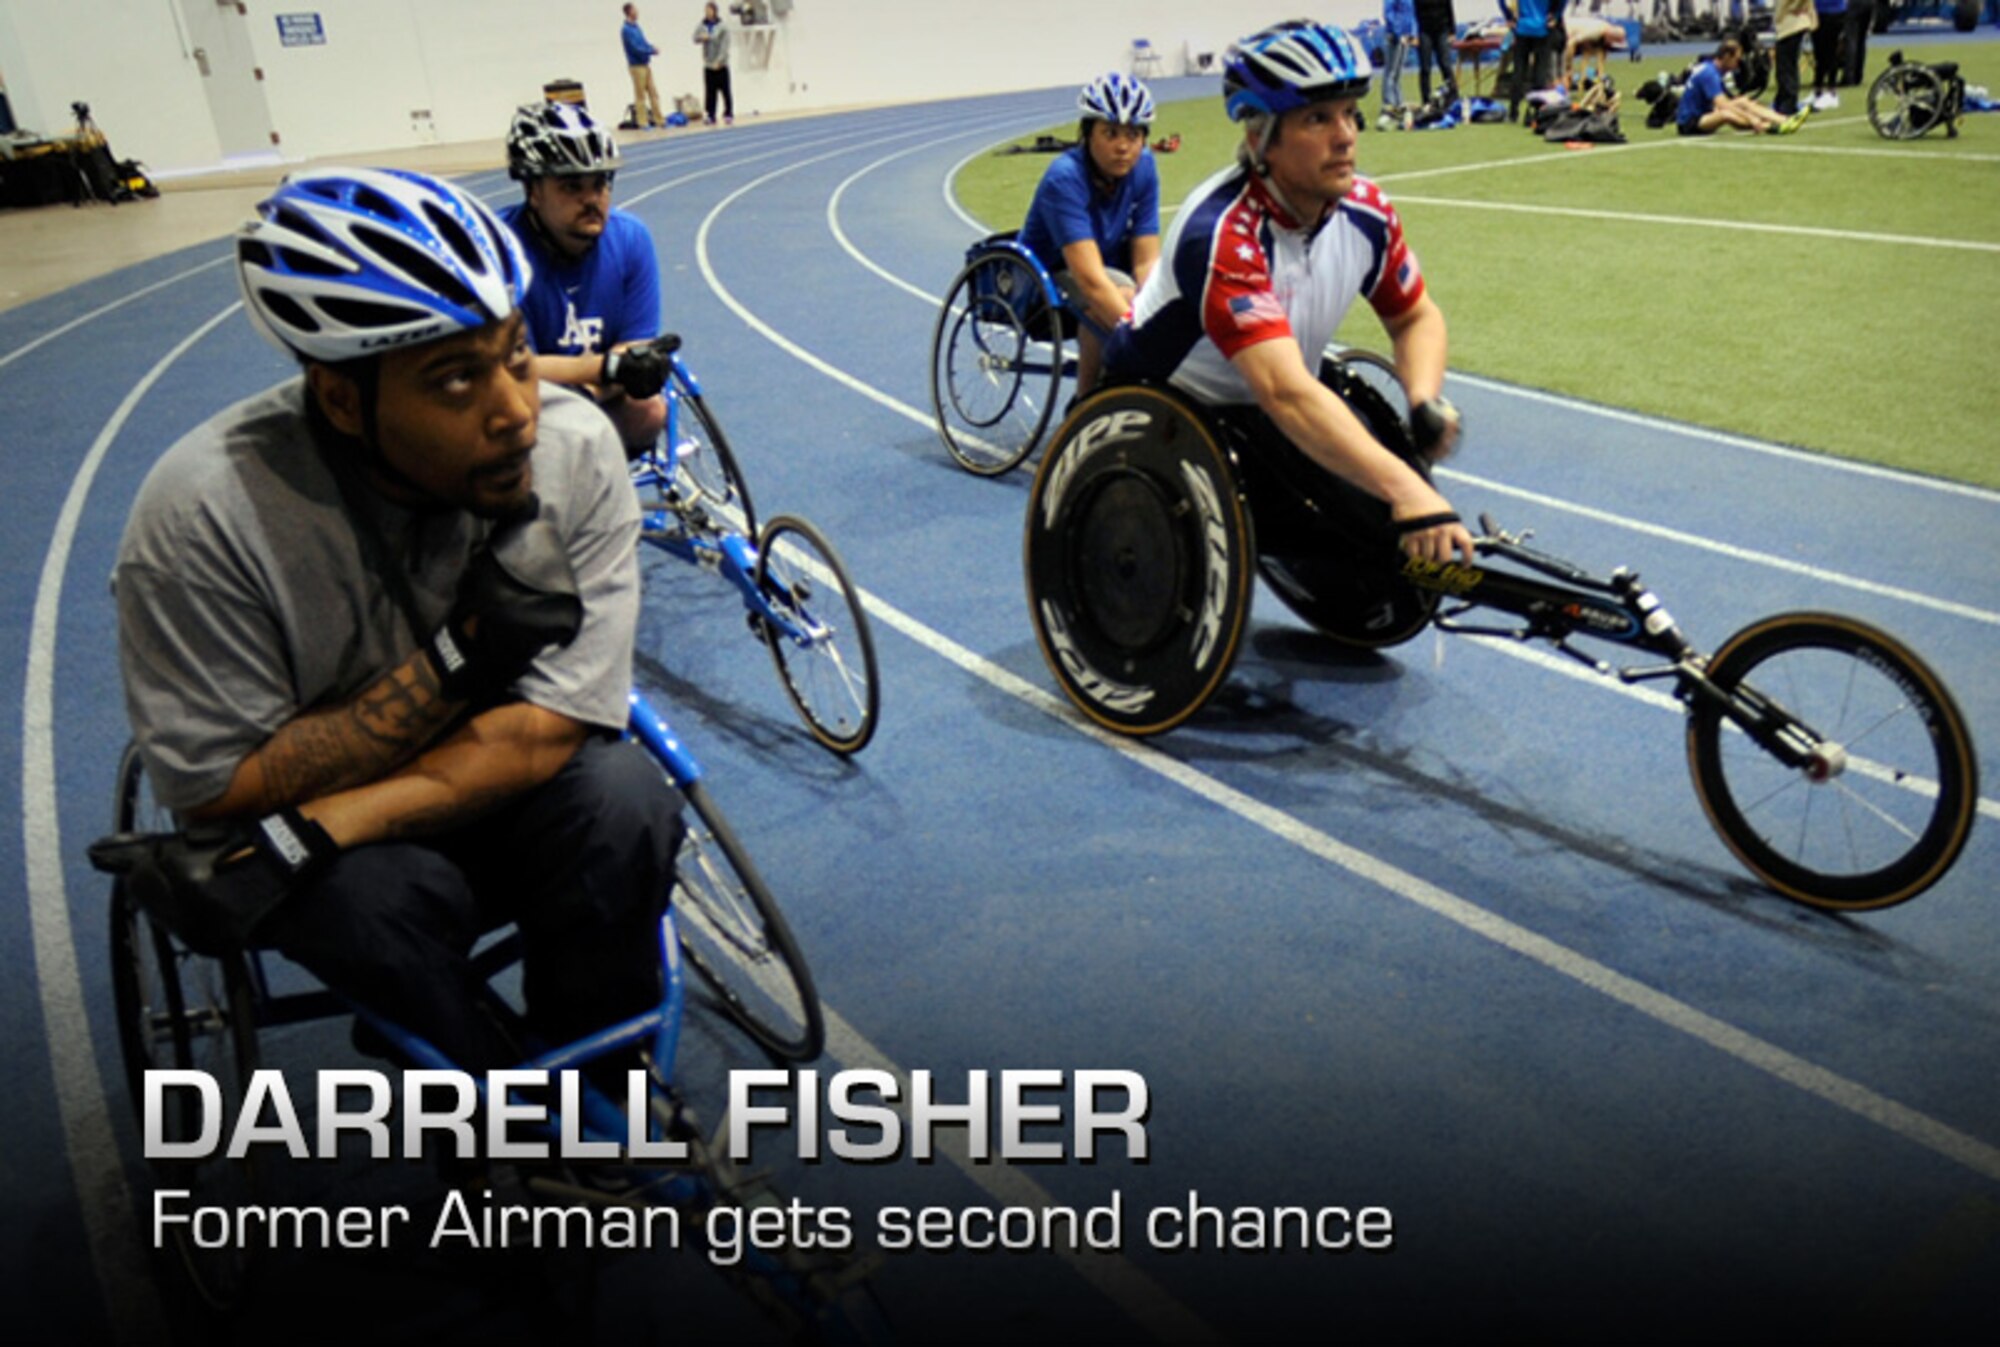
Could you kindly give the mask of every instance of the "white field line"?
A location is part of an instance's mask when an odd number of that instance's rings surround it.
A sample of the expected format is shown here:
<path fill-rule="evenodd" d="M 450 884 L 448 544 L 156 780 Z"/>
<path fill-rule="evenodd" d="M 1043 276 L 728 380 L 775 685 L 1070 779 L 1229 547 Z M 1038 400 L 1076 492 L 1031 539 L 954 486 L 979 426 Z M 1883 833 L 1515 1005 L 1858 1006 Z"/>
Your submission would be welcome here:
<path fill-rule="evenodd" d="M 83 996 L 65 881 L 59 821 L 54 692 L 57 639 L 65 574 L 88 493 L 108 449 L 146 394 L 180 357 L 241 307 L 235 302 L 202 324 L 158 361 L 126 394 L 80 463 L 58 516 L 44 560 L 32 618 L 23 698 L 22 783 L 23 837 L 36 979 L 67 1152 L 93 1266 L 115 1341 L 165 1340 L 165 1321 L 132 1215 L 132 1203 L 112 1129 Z"/>
<path fill-rule="evenodd" d="M 1062 700 L 955 642 L 865 589 L 860 595 L 871 615 L 959 668 L 1126 758 L 1286 841 L 1459 926 L 1741 1062 L 1987 1177 L 2000 1181 L 2000 1148 L 1812 1063 L 1344 843 L 1157 750 L 1084 721 Z M 927 416 L 804 351 L 746 308 L 723 284 L 708 256 L 707 241 L 717 219 L 736 200 L 781 173 L 772 173 L 718 203 L 701 224 L 697 250 L 703 276 L 720 301 L 753 329 L 802 362 L 908 418 L 927 424 Z"/>
<path fill-rule="evenodd" d="M 1985 253 L 2000 253 L 2000 243 L 1789 225 L 1566 207 L 1417 196 L 1398 193 L 1395 199 L 1399 205 L 1418 205 L 1539 216 L 1549 216 L 1631 224 L 1658 225 L 1826 239 L 1830 240 Z"/>

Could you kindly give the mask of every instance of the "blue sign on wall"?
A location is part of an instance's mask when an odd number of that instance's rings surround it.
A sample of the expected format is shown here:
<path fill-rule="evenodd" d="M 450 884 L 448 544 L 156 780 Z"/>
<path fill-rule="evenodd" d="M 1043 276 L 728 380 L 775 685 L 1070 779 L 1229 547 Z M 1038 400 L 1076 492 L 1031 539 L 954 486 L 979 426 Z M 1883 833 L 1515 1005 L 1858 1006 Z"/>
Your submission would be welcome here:
<path fill-rule="evenodd" d="M 326 40 L 321 14 L 315 12 L 305 13 L 279 14 L 275 16 L 282 46 L 324 45 Z"/>

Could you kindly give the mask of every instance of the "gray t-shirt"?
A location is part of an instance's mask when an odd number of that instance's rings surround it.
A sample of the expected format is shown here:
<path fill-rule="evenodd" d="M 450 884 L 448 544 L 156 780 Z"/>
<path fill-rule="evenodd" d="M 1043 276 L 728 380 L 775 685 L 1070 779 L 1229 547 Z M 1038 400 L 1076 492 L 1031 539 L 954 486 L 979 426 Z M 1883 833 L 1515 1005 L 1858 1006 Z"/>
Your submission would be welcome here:
<path fill-rule="evenodd" d="M 314 444 L 303 379 L 295 379 L 226 410 L 182 438 L 163 455 L 143 482 L 123 537 L 113 577 L 128 714 L 154 790 L 169 809 L 188 810 L 221 796 L 240 761 L 301 712 L 347 700 L 404 661 L 447 615 L 471 552 L 493 526 L 462 511 L 413 511 L 381 499 L 349 472 L 351 494 L 369 508 L 389 557 L 403 569 L 422 629 L 416 631 L 372 559 L 378 554 L 354 527 L 330 460 Z M 590 725 L 622 729 L 626 723 L 640 585 L 636 550 L 640 514 L 616 433 L 601 412 L 573 393 L 543 383 L 541 419 L 532 464 L 542 514 L 565 540 L 584 604 L 584 625 L 571 645 L 538 658 L 512 690 L 523 700 Z"/>
<path fill-rule="evenodd" d="M 705 20 L 695 27 L 693 38 L 702 48 L 701 58 L 704 68 L 712 70 L 725 68 L 728 64 L 730 41 L 730 31 L 726 24 L 719 21 L 712 23 Z"/>

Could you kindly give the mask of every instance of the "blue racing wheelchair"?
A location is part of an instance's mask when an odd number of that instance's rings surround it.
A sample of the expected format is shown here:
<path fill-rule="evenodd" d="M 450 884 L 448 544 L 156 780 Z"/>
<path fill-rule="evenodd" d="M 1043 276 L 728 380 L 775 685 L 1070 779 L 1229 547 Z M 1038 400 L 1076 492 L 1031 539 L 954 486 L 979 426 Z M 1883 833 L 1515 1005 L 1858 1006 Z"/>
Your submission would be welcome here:
<path fill-rule="evenodd" d="M 1008 232 L 987 237 L 967 250 L 965 264 L 948 291 L 934 329 L 931 353 L 930 386 L 937 427 L 947 449 L 964 469 L 983 476 L 997 476 L 1012 470 L 1033 452 L 1051 423 L 1065 377 L 1074 378 L 1077 363 L 1067 344 L 1075 336 L 1077 320 L 1042 262 Z"/>
<path fill-rule="evenodd" d="M 644 1050 L 648 1088 L 642 1112 L 654 1140 L 677 1140 L 688 1147 L 685 1162 L 640 1162 L 608 1173 L 574 1174 L 564 1164 L 521 1173 L 531 1201 L 640 1206 L 666 1204 L 686 1213 L 697 1246 L 716 1208 L 748 1209 L 779 1203 L 767 1176 L 744 1171 L 698 1123 L 675 1074 L 690 997 L 683 968 L 691 965 L 709 995 L 701 997 L 773 1059 L 806 1062 L 822 1052 L 825 1025 L 811 974 L 781 911 L 707 787 L 700 768 L 645 699 L 634 692 L 628 731 L 683 794 L 688 810 L 670 904 L 659 926 L 662 996 L 657 1008 L 569 1044 L 536 1044 L 518 1012 L 489 981 L 487 1009 L 533 1050 L 521 1067 L 555 1073 L 636 1048 Z M 351 1014 L 358 1032 L 405 1066 L 449 1070 L 453 1064 L 423 1039 L 309 981 L 288 963 L 254 947 L 203 956 L 138 904 L 129 876 L 145 835 L 175 829 L 174 819 L 151 797 L 136 746 L 128 746 L 118 772 L 113 834 L 91 847 L 92 863 L 114 875 L 110 898 L 110 962 L 121 1055 L 134 1107 L 143 1114 L 145 1072 L 160 1069 L 200 1070 L 215 1078 L 233 1115 L 259 1066 L 259 1031 Z M 791 1337 L 862 1338 L 866 1266 L 842 1255 L 790 1247 L 748 1252 L 734 1263 L 712 1260 Z M 215 1157 L 152 1161 L 157 1187 L 189 1191 L 203 1207 L 259 1205 L 271 1184 L 264 1162 Z M 189 1287 L 213 1311 L 227 1311 L 241 1299 L 253 1268 L 251 1252 L 232 1243 L 202 1242 L 184 1224 L 168 1235 Z M 571 1124 L 585 1141 L 626 1142 L 626 1113 L 580 1077 L 580 1118 Z M 156 1121 L 166 1142 L 199 1135 L 199 1100 L 176 1090 Z M 480 949 L 474 963 L 490 981 L 518 960 L 519 938 L 511 933 Z M 551 1138 L 564 1125 L 550 1117 Z"/>

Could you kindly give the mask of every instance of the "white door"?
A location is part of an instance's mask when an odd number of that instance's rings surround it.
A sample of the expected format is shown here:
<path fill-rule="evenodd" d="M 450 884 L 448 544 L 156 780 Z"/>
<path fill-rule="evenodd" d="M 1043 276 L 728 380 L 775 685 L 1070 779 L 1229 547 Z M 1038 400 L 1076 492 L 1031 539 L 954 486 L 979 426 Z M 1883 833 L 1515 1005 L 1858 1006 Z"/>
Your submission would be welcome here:
<path fill-rule="evenodd" d="M 248 30 L 247 8 L 237 0 L 180 0 L 193 60 L 203 79 L 203 86 L 224 157 L 268 156 L 278 149 L 262 82 L 263 73 L 256 64 Z"/>

